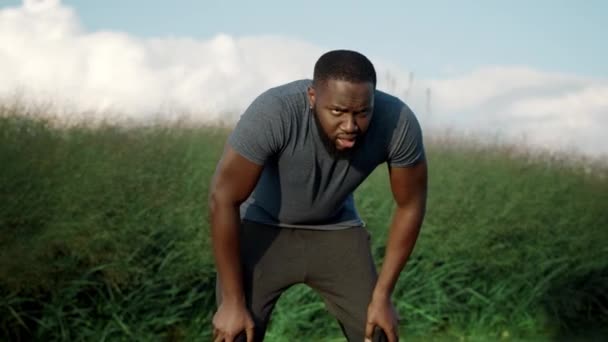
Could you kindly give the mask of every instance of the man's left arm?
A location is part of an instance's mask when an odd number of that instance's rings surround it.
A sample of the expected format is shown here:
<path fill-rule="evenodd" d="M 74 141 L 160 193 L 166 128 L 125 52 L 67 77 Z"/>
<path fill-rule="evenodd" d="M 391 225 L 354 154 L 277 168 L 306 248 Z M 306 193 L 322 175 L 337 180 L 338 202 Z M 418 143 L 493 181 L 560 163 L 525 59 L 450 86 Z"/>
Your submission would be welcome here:
<path fill-rule="evenodd" d="M 388 236 L 384 259 L 368 310 L 368 320 L 366 332 L 367 337 L 371 337 L 374 326 L 378 326 L 384 330 L 391 342 L 398 339 L 398 317 L 392 304 L 391 297 L 393 290 L 401 272 L 414 248 L 424 217 L 426 209 L 427 187 L 428 179 L 426 162 L 424 159 L 414 165 L 407 167 L 389 167 L 390 183 L 396 206 Z"/>

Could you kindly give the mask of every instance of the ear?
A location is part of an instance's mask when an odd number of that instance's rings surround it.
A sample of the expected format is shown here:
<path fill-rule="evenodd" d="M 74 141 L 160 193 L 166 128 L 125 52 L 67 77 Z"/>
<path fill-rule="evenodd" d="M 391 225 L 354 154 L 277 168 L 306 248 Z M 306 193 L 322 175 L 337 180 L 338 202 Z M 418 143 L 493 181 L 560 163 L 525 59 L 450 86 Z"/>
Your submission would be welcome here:
<path fill-rule="evenodd" d="M 316 99 L 316 95 L 315 90 L 313 86 L 309 86 L 307 92 L 309 103 L 310 108 L 313 108 L 315 105 Z"/>

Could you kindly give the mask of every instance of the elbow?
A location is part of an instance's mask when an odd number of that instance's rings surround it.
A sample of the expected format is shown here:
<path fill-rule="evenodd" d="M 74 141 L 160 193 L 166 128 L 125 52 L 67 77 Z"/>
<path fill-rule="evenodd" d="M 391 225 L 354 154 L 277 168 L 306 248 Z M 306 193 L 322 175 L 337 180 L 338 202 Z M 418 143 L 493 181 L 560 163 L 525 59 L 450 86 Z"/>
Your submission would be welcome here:
<path fill-rule="evenodd" d="M 209 216 L 212 223 L 214 219 L 221 210 L 221 208 L 226 206 L 226 202 L 224 198 L 220 192 L 216 191 L 212 191 L 209 195 L 208 200 L 208 206 Z"/>
<path fill-rule="evenodd" d="M 213 218 L 217 212 L 218 202 L 217 195 L 215 191 L 211 191 L 209 194 L 207 202 L 208 211 L 210 220 L 213 222 Z"/>
<path fill-rule="evenodd" d="M 208 199 L 208 206 L 209 216 L 212 223 L 216 217 L 222 212 L 226 210 L 238 210 L 239 206 L 244 201 L 234 199 L 234 198 L 225 192 L 215 189 L 210 192 Z"/>

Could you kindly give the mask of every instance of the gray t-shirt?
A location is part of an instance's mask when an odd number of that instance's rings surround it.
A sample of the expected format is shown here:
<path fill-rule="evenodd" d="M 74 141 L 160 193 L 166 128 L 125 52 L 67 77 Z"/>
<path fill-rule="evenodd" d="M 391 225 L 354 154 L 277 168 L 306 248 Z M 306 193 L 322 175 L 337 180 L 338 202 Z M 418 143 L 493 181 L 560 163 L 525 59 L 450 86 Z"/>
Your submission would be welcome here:
<path fill-rule="evenodd" d="M 322 141 L 307 97 L 307 89 L 312 80 L 299 80 L 267 90 L 256 98 L 242 115 L 228 139 L 230 146 L 248 160 L 265 167 L 251 196 L 241 205 L 240 212 L 242 219 L 283 227 L 317 229 L 339 229 L 366 225 L 356 210 L 353 192 L 379 164 L 386 162 L 392 167 L 405 167 L 425 158 L 422 134 L 418 120 L 408 106 L 397 98 L 378 90 L 375 93 L 374 113 L 364 140 L 359 142 L 356 152 L 348 159 L 338 159 L 329 154 Z"/>

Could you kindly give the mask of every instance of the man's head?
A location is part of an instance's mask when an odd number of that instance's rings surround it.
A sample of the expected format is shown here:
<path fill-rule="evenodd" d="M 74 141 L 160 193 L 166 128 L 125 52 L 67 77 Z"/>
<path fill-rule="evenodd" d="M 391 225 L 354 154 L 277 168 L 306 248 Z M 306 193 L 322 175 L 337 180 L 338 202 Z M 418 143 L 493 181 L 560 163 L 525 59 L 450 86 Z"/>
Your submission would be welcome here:
<path fill-rule="evenodd" d="M 328 149 L 335 155 L 348 154 L 361 140 L 368 128 L 372 116 L 374 103 L 374 93 L 376 86 L 376 74 L 373 64 L 363 55 L 355 51 L 343 50 L 335 50 L 323 54 L 316 63 L 314 69 L 314 76 L 312 85 L 308 90 L 309 101 L 322 137 Z"/>

